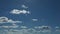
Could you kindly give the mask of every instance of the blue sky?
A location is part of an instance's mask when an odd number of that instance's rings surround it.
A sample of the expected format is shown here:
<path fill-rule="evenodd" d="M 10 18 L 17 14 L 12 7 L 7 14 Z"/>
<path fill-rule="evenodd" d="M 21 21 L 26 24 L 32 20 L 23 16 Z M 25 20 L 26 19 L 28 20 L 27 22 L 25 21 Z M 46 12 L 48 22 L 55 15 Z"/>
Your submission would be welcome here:
<path fill-rule="evenodd" d="M 52 0 L 0 0 L 0 16 L 5 16 L 14 20 L 21 20 L 25 21 L 25 19 L 27 23 L 28 21 L 27 20 L 29 20 L 29 22 L 31 22 L 30 19 L 35 18 L 39 19 L 40 21 L 42 19 L 46 21 L 42 23 L 43 22 L 39 22 L 39 24 L 46 24 L 49 25 L 47 24 L 54 26 L 52 25 L 56 25 L 60 26 L 59 23 L 60 25 L 60 17 L 59 19 L 60 15 L 60 11 L 59 13 L 60 9 L 59 11 L 60 6 L 59 2 L 60 3 L 58 0 L 57 1 L 55 0 L 56 1 Z M 18 10 L 22 9 L 20 10 L 25 9 L 20 6 L 23 5 L 23 4 L 29 7 L 29 8 L 25 10 L 29 10 L 31 13 L 31 14 L 26 16 L 24 15 L 14 15 L 9 13 L 11 10 L 16 9 L 20 9 Z M 37 23 L 37 25 L 38 25 L 38 24 Z"/>
<path fill-rule="evenodd" d="M 15 21 L 22 21 L 22 24 L 17 24 L 21 26 L 21 25 L 28 26 L 28 27 L 41 26 L 41 25 L 51 26 L 51 27 L 59 26 L 60 27 L 60 10 L 59 9 L 60 9 L 60 2 L 59 2 L 60 0 L 0 0 L 0 17 L 7 17 L 8 19 L 11 19 Z M 19 14 L 16 14 L 16 13 L 12 13 L 12 11 L 14 11 L 14 9 L 18 10 L 18 11 L 23 11 L 26 10 L 26 14 L 24 14 L 24 12 L 22 12 L 21 14 L 20 13 Z M 22 5 L 24 5 L 23 7 Z M 30 13 L 27 13 L 30 12 Z M 26 7 L 28 7 L 26 8 Z M 27 11 L 29 11 L 27 12 Z M 11 12 L 11 13 L 10 13 Z"/>

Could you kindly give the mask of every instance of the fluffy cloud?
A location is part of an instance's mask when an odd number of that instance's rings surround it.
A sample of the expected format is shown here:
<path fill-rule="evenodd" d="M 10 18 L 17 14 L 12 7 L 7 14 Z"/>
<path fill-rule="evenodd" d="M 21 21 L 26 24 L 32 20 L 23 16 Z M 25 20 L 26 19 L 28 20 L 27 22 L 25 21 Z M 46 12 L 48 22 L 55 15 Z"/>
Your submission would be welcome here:
<path fill-rule="evenodd" d="M 30 12 L 26 10 L 22 10 L 14 9 L 9 13 L 16 14 L 30 14 Z"/>
<path fill-rule="evenodd" d="M 22 7 L 23 8 L 27 9 L 28 7 L 23 4 Z"/>
<path fill-rule="evenodd" d="M 22 23 L 22 21 L 14 21 L 11 19 L 6 18 L 8 17 L 0 17 L 0 23 Z"/>
<path fill-rule="evenodd" d="M 0 23 L 4 22 L 4 23 L 8 21 L 8 18 L 6 17 L 0 17 Z"/>

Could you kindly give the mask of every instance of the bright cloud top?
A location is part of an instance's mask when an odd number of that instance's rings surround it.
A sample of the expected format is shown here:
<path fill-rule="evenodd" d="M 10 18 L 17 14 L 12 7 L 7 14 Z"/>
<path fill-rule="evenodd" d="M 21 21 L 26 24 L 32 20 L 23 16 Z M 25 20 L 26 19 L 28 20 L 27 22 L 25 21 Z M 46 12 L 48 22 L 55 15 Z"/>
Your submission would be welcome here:
<path fill-rule="evenodd" d="M 9 19 L 6 17 L 0 17 L 0 23 L 22 23 L 22 21 L 15 21 L 11 19 Z"/>
<path fill-rule="evenodd" d="M 22 10 L 14 9 L 9 13 L 16 14 L 30 14 L 30 12 L 26 10 Z"/>

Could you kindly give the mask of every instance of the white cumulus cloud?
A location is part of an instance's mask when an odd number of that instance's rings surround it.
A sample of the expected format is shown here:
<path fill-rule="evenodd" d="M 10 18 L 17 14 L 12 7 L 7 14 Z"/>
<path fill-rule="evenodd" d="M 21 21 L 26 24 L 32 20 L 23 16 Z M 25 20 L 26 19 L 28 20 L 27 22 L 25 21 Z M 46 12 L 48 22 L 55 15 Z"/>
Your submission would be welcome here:
<path fill-rule="evenodd" d="M 30 14 L 30 12 L 26 10 L 22 10 L 14 9 L 9 13 L 16 14 Z"/>
<path fill-rule="evenodd" d="M 11 19 L 9 19 L 6 17 L 0 17 L 0 23 L 22 23 L 22 21 L 15 21 Z"/>
<path fill-rule="evenodd" d="M 6 17 L 0 17 L 0 22 L 8 22 L 8 18 Z"/>

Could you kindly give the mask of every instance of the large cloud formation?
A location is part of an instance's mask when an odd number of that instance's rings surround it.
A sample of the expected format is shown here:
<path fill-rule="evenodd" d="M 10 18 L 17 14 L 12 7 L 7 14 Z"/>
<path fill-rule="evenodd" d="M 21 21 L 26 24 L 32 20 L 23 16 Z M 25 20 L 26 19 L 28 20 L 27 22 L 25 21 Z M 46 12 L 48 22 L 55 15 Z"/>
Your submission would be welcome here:
<path fill-rule="evenodd" d="M 0 17 L 0 24 L 4 24 L 7 23 L 5 24 L 10 23 L 13 25 L 4 25 L 0 26 L 0 28 L 18 28 L 19 26 L 14 23 L 22 23 L 22 21 L 15 21 L 11 19 L 9 19 L 6 17 Z"/>
<path fill-rule="evenodd" d="M 6 33 L 9 34 L 51 34 L 52 32 L 51 27 L 49 26 L 36 26 L 33 28 L 29 28 L 25 26 L 23 26 L 19 27 L 23 29 L 10 29 L 9 31 L 5 30 Z M 60 27 L 55 27 L 58 28 Z M 41 29 L 39 30 L 36 29 Z M 11 27 L 11 26 L 10 25 L 10 27 Z M 27 29 L 26 30 L 26 28 L 27 28 Z M 7 33 L 7 32 L 8 32 L 9 33 Z"/>
<path fill-rule="evenodd" d="M 0 23 L 22 23 L 22 21 L 15 21 L 11 19 L 9 19 L 6 17 L 0 17 Z"/>

